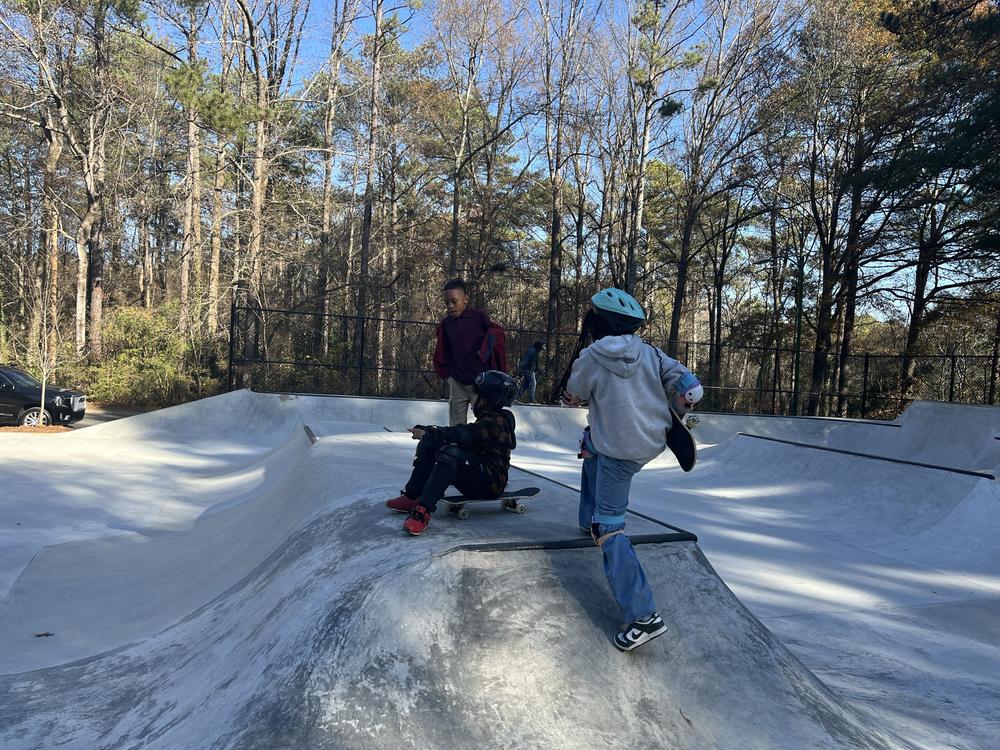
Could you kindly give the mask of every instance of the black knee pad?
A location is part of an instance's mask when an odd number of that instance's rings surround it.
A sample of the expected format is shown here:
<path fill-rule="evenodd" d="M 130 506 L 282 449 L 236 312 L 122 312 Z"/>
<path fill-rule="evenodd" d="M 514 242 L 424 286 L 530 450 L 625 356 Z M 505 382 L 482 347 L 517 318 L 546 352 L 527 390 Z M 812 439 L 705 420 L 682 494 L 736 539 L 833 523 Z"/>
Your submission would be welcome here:
<path fill-rule="evenodd" d="M 443 464 L 456 468 L 466 462 L 467 456 L 465 452 L 455 444 L 448 444 L 439 450 L 436 455 L 437 462 Z"/>

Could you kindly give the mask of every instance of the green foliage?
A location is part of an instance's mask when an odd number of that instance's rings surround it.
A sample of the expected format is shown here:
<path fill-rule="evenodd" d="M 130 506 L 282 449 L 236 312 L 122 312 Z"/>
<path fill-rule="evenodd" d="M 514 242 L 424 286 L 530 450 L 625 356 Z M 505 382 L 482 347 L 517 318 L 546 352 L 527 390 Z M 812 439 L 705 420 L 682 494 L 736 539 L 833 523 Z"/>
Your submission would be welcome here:
<path fill-rule="evenodd" d="M 217 132 L 239 134 L 248 122 L 260 119 L 255 107 L 249 101 L 241 103 L 230 92 L 226 91 L 219 76 L 208 73 L 207 63 L 203 58 L 182 63 L 166 71 L 164 78 L 167 90 L 174 99 L 187 109 L 195 109 L 203 122 Z"/>
<path fill-rule="evenodd" d="M 101 405 L 127 408 L 160 407 L 193 400 L 218 392 L 221 383 L 201 361 L 198 345 L 186 339 L 175 327 L 176 311 L 169 308 L 157 311 L 134 308 L 117 308 L 105 318 L 103 330 L 105 357 L 101 363 L 88 366 L 74 379 L 81 381 L 90 398 Z"/>
<path fill-rule="evenodd" d="M 165 73 L 165 82 L 167 89 L 176 100 L 186 107 L 193 107 L 205 86 L 204 79 L 207 67 L 206 61 L 199 59 L 179 64 Z"/>
<path fill-rule="evenodd" d="M 703 46 L 699 45 L 694 48 L 685 52 L 678 61 L 676 67 L 682 70 L 692 70 L 698 66 L 704 59 L 704 51 Z"/>
<path fill-rule="evenodd" d="M 110 0 L 109 7 L 115 10 L 119 17 L 135 23 L 142 23 L 145 19 L 145 15 L 142 10 L 142 5 L 140 0 Z"/>
<path fill-rule="evenodd" d="M 636 13 L 632 18 L 633 25 L 640 31 L 644 33 L 650 33 L 655 30 L 660 20 L 660 13 L 655 3 L 651 2 L 644 2 Z"/>
<path fill-rule="evenodd" d="M 683 104 L 679 101 L 675 99 L 667 97 L 661 102 L 657 113 L 664 119 L 668 119 L 680 113 L 683 109 Z"/>
<path fill-rule="evenodd" d="M 721 85 L 721 80 L 719 76 L 709 75 L 699 79 L 697 86 L 697 94 L 703 94 L 717 88 Z"/>

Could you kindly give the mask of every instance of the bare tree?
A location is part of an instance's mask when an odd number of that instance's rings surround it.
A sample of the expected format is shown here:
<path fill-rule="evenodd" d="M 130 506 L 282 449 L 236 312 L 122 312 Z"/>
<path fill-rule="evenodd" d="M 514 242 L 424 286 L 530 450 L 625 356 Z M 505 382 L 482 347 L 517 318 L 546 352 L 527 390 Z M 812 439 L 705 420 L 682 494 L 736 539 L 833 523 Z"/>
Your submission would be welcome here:
<path fill-rule="evenodd" d="M 592 8 L 583 0 L 537 0 L 539 33 L 542 48 L 541 63 L 541 90 L 544 103 L 544 130 L 548 172 L 549 207 L 548 212 L 549 263 L 546 332 L 546 355 L 549 360 L 558 355 L 557 347 L 552 347 L 552 335 L 560 329 L 560 296 L 562 291 L 563 211 L 564 168 L 570 157 L 566 148 L 566 128 L 568 119 L 575 115 L 571 96 L 582 67 L 590 33 L 600 7 Z"/>
<path fill-rule="evenodd" d="M 655 118 L 669 118 L 677 111 L 677 103 L 672 98 L 678 92 L 670 89 L 670 73 L 695 62 L 693 56 L 683 57 L 681 52 L 689 37 L 688 20 L 684 15 L 692 4 L 691 0 L 671 0 L 667 2 L 641 2 L 629 7 L 631 16 L 627 36 L 627 58 L 629 111 L 631 134 L 629 147 L 628 192 L 630 197 L 627 215 L 628 229 L 624 284 L 625 291 L 635 292 L 636 286 L 639 247 L 643 233 L 647 167 Z"/>
<path fill-rule="evenodd" d="M 676 261 L 677 277 L 668 336 L 668 351 L 675 356 L 684 306 L 688 271 L 696 248 L 693 241 L 700 213 L 708 202 L 746 182 L 750 175 L 736 168 L 762 127 L 756 112 L 776 78 L 773 49 L 783 43 L 790 23 L 780 23 L 779 5 L 755 1 L 745 7 L 732 0 L 715 0 L 708 7 L 710 14 L 707 47 L 697 68 L 691 101 L 684 114 L 679 167 L 684 179 L 678 183 L 676 198 L 680 207 L 679 248 Z"/>
<path fill-rule="evenodd" d="M 253 86 L 255 110 L 252 167 L 250 221 L 247 254 L 250 282 L 258 297 L 263 294 L 263 238 L 265 231 L 265 214 L 271 158 L 270 152 L 272 129 L 277 127 L 276 107 L 291 84 L 309 8 L 309 0 L 258 0 L 252 3 L 247 0 L 235 0 L 241 16 L 238 44 L 246 50 L 242 58 Z"/>
<path fill-rule="evenodd" d="M 347 39 L 357 17 L 360 0 L 334 0 L 331 9 L 332 26 L 325 94 L 322 143 L 324 151 L 323 165 L 322 204 L 319 269 L 317 287 L 320 294 L 323 317 L 317 318 L 319 351 L 325 356 L 329 349 L 329 326 L 325 316 L 330 312 L 329 286 L 332 258 L 333 182 L 336 169 L 335 122 L 341 87 L 341 70 L 347 50 Z"/>

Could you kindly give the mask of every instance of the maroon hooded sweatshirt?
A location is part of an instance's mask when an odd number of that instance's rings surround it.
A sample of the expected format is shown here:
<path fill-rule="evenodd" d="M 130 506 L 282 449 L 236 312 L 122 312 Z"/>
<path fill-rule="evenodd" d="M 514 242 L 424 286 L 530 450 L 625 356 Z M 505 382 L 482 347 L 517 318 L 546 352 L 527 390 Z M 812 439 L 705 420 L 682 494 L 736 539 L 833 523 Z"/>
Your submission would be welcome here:
<path fill-rule="evenodd" d="M 470 385 L 481 372 L 492 369 L 507 371 L 504 333 L 502 328 L 490 320 L 486 313 L 476 308 L 468 307 L 458 317 L 446 316 L 437 327 L 435 352 L 433 360 L 435 372 L 442 380 L 451 377 L 465 385 Z"/>

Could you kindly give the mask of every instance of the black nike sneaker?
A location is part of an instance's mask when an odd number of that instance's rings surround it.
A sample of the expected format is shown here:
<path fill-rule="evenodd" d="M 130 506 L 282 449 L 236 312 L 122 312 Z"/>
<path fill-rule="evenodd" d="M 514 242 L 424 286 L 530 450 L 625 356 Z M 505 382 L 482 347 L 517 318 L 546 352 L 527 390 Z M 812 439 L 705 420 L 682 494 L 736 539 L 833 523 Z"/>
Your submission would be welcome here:
<path fill-rule="evenodd" d="M 660 616 L 655 611 L 650 617 L 636 621 L 629 625 L 621 632 L 616 634 L 614 638 L 614 645 L 619 651 L 626 652 L 631 651 L 666 632 L 667 628 Z"/>

